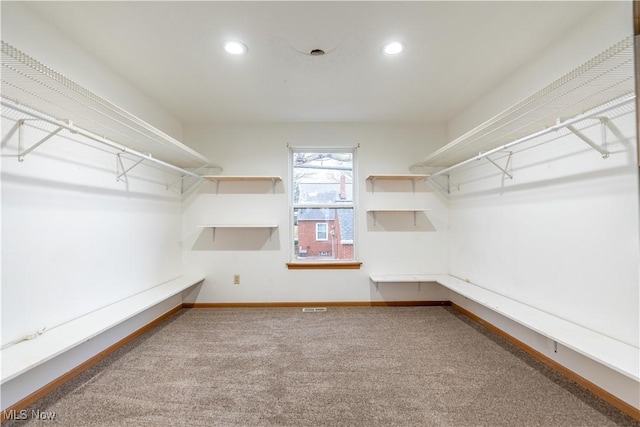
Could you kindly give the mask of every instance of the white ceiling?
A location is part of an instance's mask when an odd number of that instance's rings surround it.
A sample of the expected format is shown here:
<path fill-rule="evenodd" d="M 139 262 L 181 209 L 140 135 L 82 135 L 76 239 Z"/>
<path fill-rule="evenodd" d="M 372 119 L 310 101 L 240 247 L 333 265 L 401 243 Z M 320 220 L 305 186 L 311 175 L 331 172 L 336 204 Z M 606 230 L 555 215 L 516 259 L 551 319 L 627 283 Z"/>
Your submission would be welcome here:
<path fill-rule="evenodd" d="M 486 93 L 601 5 L 587 1 L 473 2 L 346 2 L 332 1 L 310 2 L 51 2 L 30 2 L 31 8 L 113 70 L 125 78 L 185 124 L 237 121 L 414 121 L 438 123 L 448 121 L 476 99 Z M 225 39 L 238 39 L 249 47 L 248 55 L 232 58 L 222 50 Z M 399 39 L 406 44 L 406 51 L 400 57 L 386 57 L 380 51 L 384 42 Z M 311 56 L 307 53 L 316 47 L 327 51 L 325 56 Z"/>

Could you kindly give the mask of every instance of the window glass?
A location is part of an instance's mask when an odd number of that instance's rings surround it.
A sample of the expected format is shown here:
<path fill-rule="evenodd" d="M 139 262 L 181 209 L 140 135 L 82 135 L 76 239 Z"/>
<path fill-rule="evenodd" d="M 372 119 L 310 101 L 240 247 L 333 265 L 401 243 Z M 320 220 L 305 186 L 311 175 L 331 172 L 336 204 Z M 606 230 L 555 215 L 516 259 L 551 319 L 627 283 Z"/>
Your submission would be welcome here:
<path fill-rule="evenodd" d="M 293 236 L 292 255 L 293 261 L 354 261 L 354 181 L 354 151 L 302 151 L 292 150 L 292 200 Z"/>

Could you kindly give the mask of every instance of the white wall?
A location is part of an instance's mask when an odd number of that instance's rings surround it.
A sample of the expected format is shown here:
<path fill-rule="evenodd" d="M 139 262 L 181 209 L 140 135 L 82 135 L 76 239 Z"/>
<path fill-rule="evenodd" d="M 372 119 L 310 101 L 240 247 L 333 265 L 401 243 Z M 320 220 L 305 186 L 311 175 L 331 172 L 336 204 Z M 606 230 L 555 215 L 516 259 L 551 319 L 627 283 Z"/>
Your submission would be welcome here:
<path fill-rule="evenodd" d="M 35 150 L 21 164 L 16 158 L 18 134 L 5 138 L 19 116 L 4 107 L 2 113 L 2 218 L 1 325 L 2 345 L 8 345 L 44 327 L 50 329 L 92 311 L 181 275 L 181 196 L 174 190 L 167 190 L 165 184 L 176 179 L 175 175 L 144 164 L 136 167 L 129 175 L 129 183 L 116 182 L 114 153 L 96 148 L 96 144 L 64 131 Z M 26 5 L 18 3 L 2 3 L 2 37 L 5 41 L 117 104 L 133 111 L 168 132 L 180 137 L 182 130 L 178 123 L 82 50 L 29 12 Z M 22 398 L 141 326 L 171 307 L 159 306 L 118 327 L 117 331 L 92 339 L 90 344 L 75 352 L 71 360 L 54 361 L 29 374 L 27 379 L 20 377 L 2 385 L 2 410 Z M 30 126 L 25 127 L 25 146 L 29 146 L 47 134 Z"/>
<path fill-rule="evenodd" d="M 190 146 L 225 167 L 224 175 L 280 175 L 285 180 L 277 186 L 275 196 L 271 192 L 271 184 L 221 183 L 217 196 L 214 183 L 205 183 L 184 203 L 183 220 L 183 248 L 186 269 L 204 272 L 207 277 L 196 302 L 358 301 L 403 300 L 441 300 L 447 295 L 437 286 L 422 285 L 419 292 L 417 284 L 381 284 L 378 291 L 368 280 L 368 275 L 385 273 L 444 272 L 446 268 L 447 202 L 424 182 L 417 183 L 414 195 L 409 182 L 391 183 L 377 182 L 374 194 L 365 182 L 366 175 L 386 173 L 408 173 L 408 167 L 415 158 L 442 145 L 444 138 L 444 128 L 436 126 L 301 123 L 296 124 L 246 125 L 218 125 L 185 127 L 185 139 Z M 357 216 L 358 258 L 363 264 L 360 270 L 329 270 L 293 271 L 286 268 L 290 252 L 288 155 L 287 143 L 293 146 L 317 146 L 341 147 L 358 145 L 358 180 L 359 192 Z M 419 218 L 417 233 L 412 217 L 390 218 L 374 227 L 371 214 L 364 212 L 371 207 L 411 207 L 432 209 L 429 222 L 425 217 Z M 232 223 L 252 222 L 276 223 L 280 226 L 269 241 L 267 230 L 217 230 L 215 243 L 210 229 L 202 231 L 196 225 L 211 222 Z M 233 285 L 233 274 L 241 274 L 241 285 Z"/>
<path fill-rule="evenodd" d="M 541 145 L 539 140 L 520 146 L 512 159 L 514 180 L 505 179 L 497 169 L 487 162 L 478 162 L 469 167 L 459 169 L 450 175 L 454 190 L 450 200 L 450 227 L 449 269 L 451 274 L 577 324 L 638 347 L 640 334 L 638 195 L 638 171 L 636 163 L 636 132 L 633 107 L 619 111 L 613 122 L 620 130 L 620 136 L 608 130 L 608 149 L 613 154 L 606 160 L 573 135 L 563 132 Z M 494 91 L 449 125 L 450 134 L 457 135 L 502 109 L 539 89 L 631 33 L 631 2 L 611 2 L 601 10 Z M 549 340 L 531 339 L 525 331 L 515 332 L 517 337 L 633 405 L 638 406 L 638 388 L 636 382 L 632 393 L 604 380 L 605 375 L 592 369 L 583 369 L 580 357 L 569 357 L 549 352 Z M 601 142 L 599 125 L 584 130 L 594 141 Z M 507 320 L 496 317 L 497 326 L 506 330 L 513 329 Z M 458 302 L 474 312 L 478 308 L 460 298 Z"/>
<path fill-rule="evenodd" d="M 461 188 L 451 198 L 451 240 L 450 269 L 452 274 L 636 346 L 640 335 L 638 313 L 639 292 L 638 261 L 638 201 L 637 168 L 634 164 L 635 146 L 634 116 L 632 111 L 614 121 L 626 138 L 620 141 L 610 134 L 612 155 L 606 161 L 575 136 L 566 136 L 524 152 L 513 154 L 513 180 L 503 179 L 497 169 L 485 163 L 452 175 L 452 181 Z M 585 132 L 595 140 L 599 140 L 600 127 L 594 127 Z"/>
<path fill-rule="evenodd" d="M 21 164 L 15 156 L 2 158 L 2 344 L 11 342 L 45 326 L 51 328 L 86 313 L 181 275 L 180 246 L 180 195 L 166 190 L 164 183 L 176 178 L 155 169 L 142 165 L 132 171 L 128 185 L 115 181 L 115 155 L 95 148 L 95 144 L 84 145 L 62 137 L 54 137 L 26 157 Z M 26 127 L 24 136 L 27 146 L 39 140 L 46 133 Z M 7 142 L 2 151 L 3 156 L 14 154 L 17 148 L 17 132 Z M 2 125 L 3 135 L 10 129 L 12 122 L 4 118 Z"/>
<path fill-rule="evenodd" d="M 180 275 L 180 196 L 165 189 L 164 183 L 176 178 L 144 164 L 134 169 L 128 186 L 115 180 L 115 157 L 112 152 L 93 148 L 97 145 L 63 131 L 30 154 L 22 164 L 14 156 L 17 150 L 18 132 L 7 140 L 3 139 L 19 116 L 3 108 L 2 184 L 2 343 L 6 344 L 45 326 L 51 327 L 122 298 Z M 15 47 L 119 105 L 134 108 L 136 112 L 155 119 L 158 126 L 181 133 L 178 123 L 80 48 L 29 11 L 28 5 L 11 2 L 2 5 L 2 39 Z M 25 145 L 29 146 L 46 134 L 31 127 L 25 127 Z"/>

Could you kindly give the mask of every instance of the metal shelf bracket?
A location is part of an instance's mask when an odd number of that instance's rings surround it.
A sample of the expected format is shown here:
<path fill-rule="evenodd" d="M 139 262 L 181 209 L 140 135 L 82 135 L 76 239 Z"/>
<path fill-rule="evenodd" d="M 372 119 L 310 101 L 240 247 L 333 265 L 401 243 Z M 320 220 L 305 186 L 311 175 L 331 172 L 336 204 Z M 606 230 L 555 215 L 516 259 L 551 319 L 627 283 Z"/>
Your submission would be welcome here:
<path fill-rule="evenodd" d="M 444 185 L 434 178 L 430 179 L 430 183 L 431 181 L 435 185 L 436 189 L 442 192 L 447 195 L 451 194 L 450 193 L 450 179 L 449 175 L 440 175 L 446 179 L 446 185 Z"/>
<path fill-rule="evenodd" d="M 610 153 L 606 150 L 597 145 L 596 143 L 582 133 L 576 129 L 571 125 L 566 125 L 565 127 L 592 148 L 600 153 L 603 159 L 609 158 Z M 606 122 L 601 120 L 603 127 L 604 133 L 606 133 Z M 603 140 L 603 144 L 606 143 L 606 140 Z"/>
<path fill-rule="evenodd" d="M 606 146 L 607 142 L 607 128 L 612 132 L 614 136 L 620 140 L 624 140 L 625 137 L 617 126 L 607 117 L 602 116 L 600 117 L 595 117 L 600 121 L 602 125 L 601 132 L 602 143 Z"/>
<path fill-rule="evenodd" d="M 198 182 L 202 180 L 202 176 L 199 176 L 200 171 L 207 168 L 207 165 L 204 165 L 192 171 L 198 175 L 198 177 L 194 177 L 190 175 L 183 174 L 177 179 L 166 185 L 166 189 L 168 190 L 174 185 L 179 182 L 181 189 L 180 187 L 181 194 L 186 193 L 190 189 Z M 186 186 L 184 180 L 188 178 L 194 178 L 193 182 Z"/>
<path fill-rule="evenodd" d="M 506 170 L 510 167 L 509 166 L 512 156 L 513 153 L 510 151 L 504 168 L 499 165 L 487 155 L 485 158 L 496 167 L 505 175 L 510 179 L 513 179 L 513 176 Z"/>
<path fill-rule="evenodd" d="M 18 128 L 18 161 L 23 162 L 26 155 L 30 153 L 38 147 L 61 131 L 64 128 L 59 127 L 34 144 L 30 147 L 23 150 L 23 144 L 24 146 L 23 137 L 23 132 L 22 130 L 26 119 L 22 119 L 17 122 Z M 12 131 L 16 131 L 12 129 Z"/>
<path fill-rule="evenodd" d="M 122 160 L 121 153 L 117 153 L 116 170 L 116 181 L 120 182 L 123 177 L 122 181 L 128 183 L 128 178 L 126 174 L 146 159 L 142 158 L 125 170 Z"/>

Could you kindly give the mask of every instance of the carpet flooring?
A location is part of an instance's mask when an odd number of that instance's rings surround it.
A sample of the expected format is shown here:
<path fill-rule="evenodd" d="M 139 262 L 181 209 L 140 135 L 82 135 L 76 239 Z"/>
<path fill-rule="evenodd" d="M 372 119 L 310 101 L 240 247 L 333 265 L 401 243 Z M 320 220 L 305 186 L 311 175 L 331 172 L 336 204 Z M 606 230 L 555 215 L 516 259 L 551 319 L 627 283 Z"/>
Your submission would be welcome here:
<path fill-rule="evenodd" d="M 184 309 L 28 408 L 29 415 L 32 410 L 55 412 L 55 420 L 42 421 L 30 418 L 24 421 L 10 420 L 5 426 L 23 425 L 108 426 L 467 426 L 640 426 L 640 424 L 449 307 L 341 307 L 318 313 L 304 313 L 299 309 Z"/>

